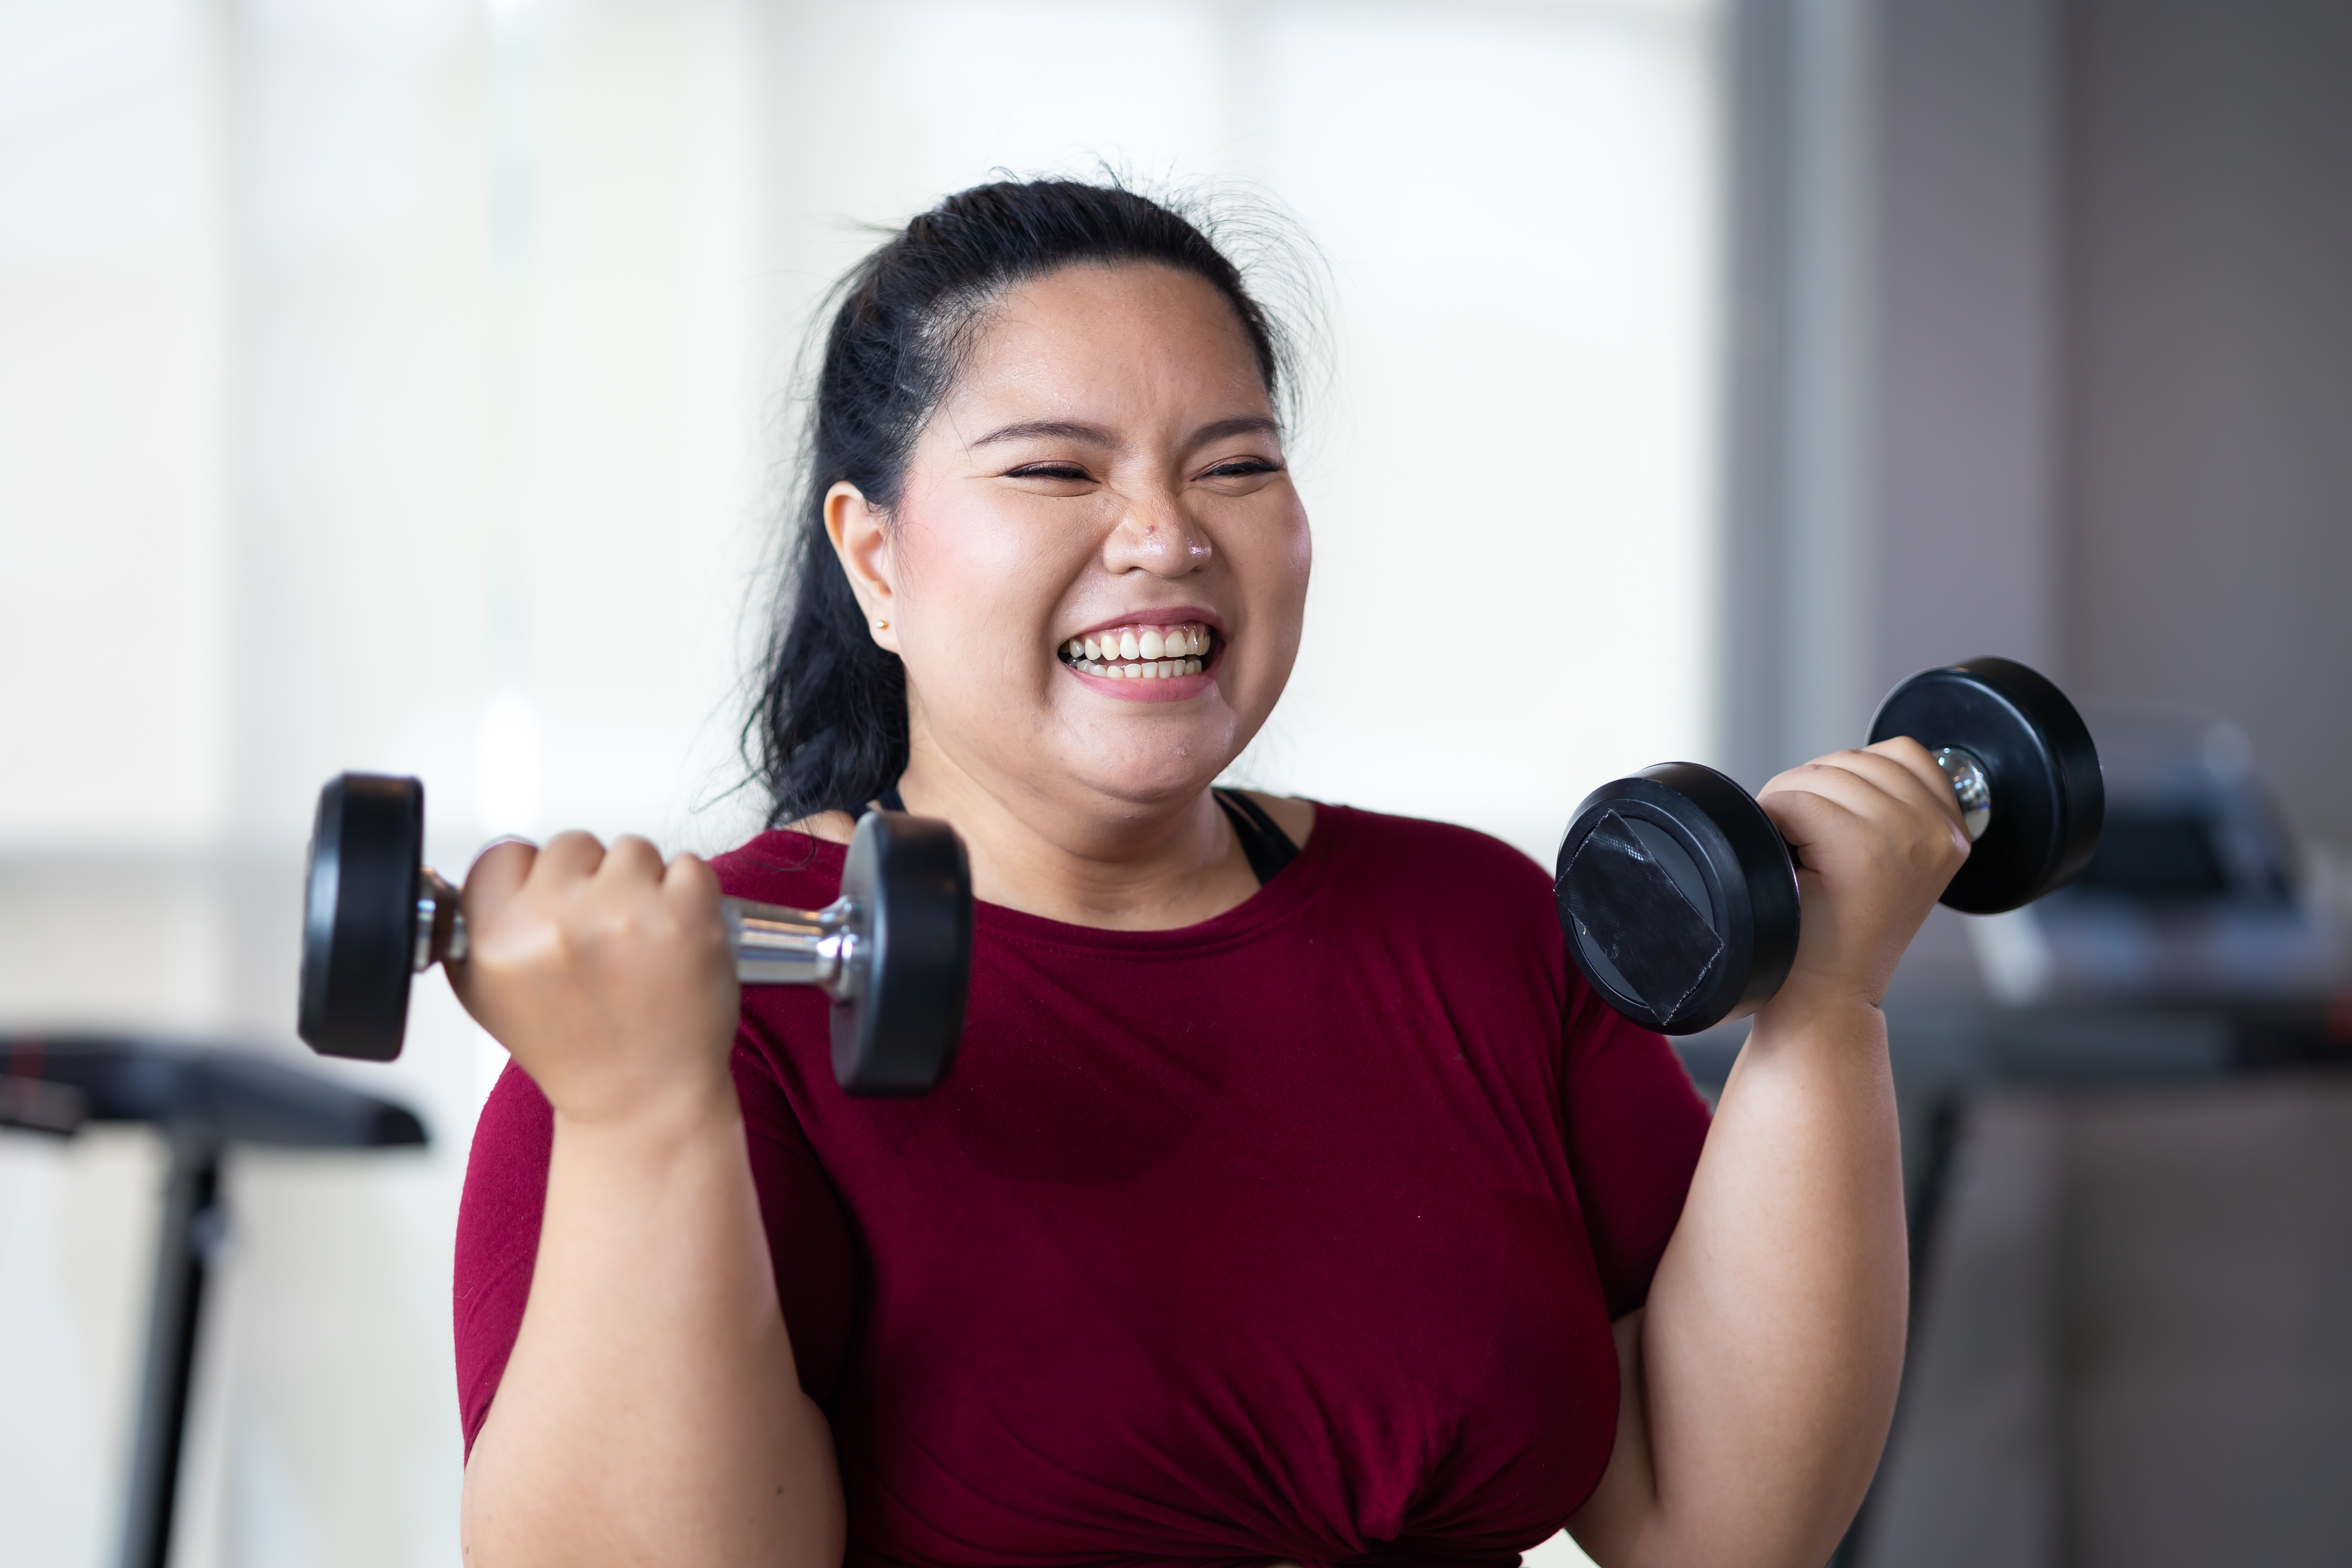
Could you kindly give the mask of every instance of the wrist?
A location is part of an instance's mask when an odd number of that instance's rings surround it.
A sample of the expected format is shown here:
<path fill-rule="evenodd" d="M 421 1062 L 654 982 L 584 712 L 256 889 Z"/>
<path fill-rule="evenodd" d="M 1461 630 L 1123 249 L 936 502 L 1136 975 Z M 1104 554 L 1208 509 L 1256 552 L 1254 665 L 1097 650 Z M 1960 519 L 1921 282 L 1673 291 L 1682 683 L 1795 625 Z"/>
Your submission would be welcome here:
<path fill-rule="evenodd" d="M 593 1097 L 584 1103 L 555 1104 L 555 1121 L 558 1136 L 569 1134 L 572 1142 L 631 1147 L 647 1152 L 693 1144 L 719 1135 L 732 1137 L 742 1123 L 741 1112 L 731 1075 L 722 1062 L 713 1070 L 687 1076 L 667 1075 L 659 1081 L 643 1081 Z"/>
<path fill-rule="evenodd" d="M 1750 1046 L 1769 1047 L 1780 1043 L 1819 1039 L 1885 1047 L 1886 1037 L 1885 1017 L 1876 999 L 1861 989 L 1821 983 L 1801 984 L 1792 978 L 1752 1019 Z"/>

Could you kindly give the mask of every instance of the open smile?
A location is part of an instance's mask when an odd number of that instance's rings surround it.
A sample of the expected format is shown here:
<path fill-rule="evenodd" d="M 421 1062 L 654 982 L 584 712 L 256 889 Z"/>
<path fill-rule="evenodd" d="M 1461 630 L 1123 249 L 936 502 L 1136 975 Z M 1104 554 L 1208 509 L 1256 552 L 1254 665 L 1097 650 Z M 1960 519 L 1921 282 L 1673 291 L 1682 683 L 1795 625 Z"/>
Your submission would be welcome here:
<path fill-rule="evenodd" d="M 1085 683 L 1109 695 L 1138 700 L 1181 700 L 1209 689 L 1215 682 L 1212 671 L 1224 646 L 1219 633 L 1203 622 L 1186 622 L 1170 625 L 1139 623 L 1103 628 L 1066 642 L 1056 650 L 1061 662 Z"/>

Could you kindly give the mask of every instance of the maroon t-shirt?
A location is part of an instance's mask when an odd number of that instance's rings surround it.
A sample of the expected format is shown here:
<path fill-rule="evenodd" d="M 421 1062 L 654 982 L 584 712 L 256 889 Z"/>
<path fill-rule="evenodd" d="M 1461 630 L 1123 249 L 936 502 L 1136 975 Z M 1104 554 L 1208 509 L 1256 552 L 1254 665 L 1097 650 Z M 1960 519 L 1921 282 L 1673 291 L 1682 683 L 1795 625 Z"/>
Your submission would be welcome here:
<path fill-rule="evenodd" d="M 950 1079 L 919 1100 L 853 1100 L 831 1081 L 825 998 L 805 988 L 747 988 L 734 1067 L 773 1265 L 803 1384 L 833 1420 L 850 1514 L 850 1563 L 961 1565 L 1513 1563 L 1581 1505 L 1610 1458 L 1619 1395 L 1609 1321 L 1638 1306 L 1679 1214 L 1706 1127 L 1706 1110 L 1665 1043 L 1601 1005 L 1567 967 L 1548 877 L 1519 853 L 1470 830 L 1324 805 L 1300 857 L 1243 905 L 1198 926 L 1157 931 L 1101 931 L 980 904 L 967 1027 Z M 530 1079 L 509 1068 L 478 1125 L 457 1242 L 455 1334 L 467 1444 L 488 1410 L 525 1307 L 543 1197 L 552 1117 Z M 730 893 L 812 908 L 836 895 L 842 847 L 772 832 L 715 862 Z"/>

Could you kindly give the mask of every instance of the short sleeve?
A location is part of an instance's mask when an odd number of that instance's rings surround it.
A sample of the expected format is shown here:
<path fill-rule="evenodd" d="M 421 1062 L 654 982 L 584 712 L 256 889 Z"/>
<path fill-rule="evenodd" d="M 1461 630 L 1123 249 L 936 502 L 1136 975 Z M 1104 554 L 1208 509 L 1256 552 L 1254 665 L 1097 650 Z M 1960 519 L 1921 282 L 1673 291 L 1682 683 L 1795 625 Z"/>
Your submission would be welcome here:
<path fill-rule="evenodd" d="M 492 1090 L 476 1127 L 458 1216 L 454 1272 L 453 1322 L 460 1413 L 467 1454 L 488 1414 L 520 1326 L 535 1264 L 552 1142 L 552 1110 L 528 1075 L 510 1061 Z M 758 1055 L 739 1044 L 731 1065 L 746 1127 L 749 1156 L 772 1260 L 803 1388 L 828 1410 L 839 1378 L 854 1311 L 855 1271 L 847 1224 L 837 1197 L 811 1151 L 787 1100 Z"/>
<path fill-rule="evenodd" d="M 1570 1163 L 1612 1321 L 1643 1305 L 1656 1267 L 1679 1219 L 1709 1124 L 1708 1110 L 1665 1037 L 1640 1026 L 1607 1006 L 1571 972 L 1565 1027 L 1566 1062 L 1561 1095 Z"/>

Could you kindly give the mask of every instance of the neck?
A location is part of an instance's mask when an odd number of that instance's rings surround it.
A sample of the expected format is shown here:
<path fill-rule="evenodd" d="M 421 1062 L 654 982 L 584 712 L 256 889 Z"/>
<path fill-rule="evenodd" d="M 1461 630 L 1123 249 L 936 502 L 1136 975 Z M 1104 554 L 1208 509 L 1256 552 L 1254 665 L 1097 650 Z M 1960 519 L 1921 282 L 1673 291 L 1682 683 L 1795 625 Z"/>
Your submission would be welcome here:
<path fill-rule="evenodd" d="M 1142 804 L 1071 786 L 1053 793 L 982 778 L 919 734 L 911 738 L 909 766 L 898 787 L 909 812 L 950 821 L 968 846 L 977 899 L 1046 918 L 1101 929 L 1160 930 L 1199 923 L 1240 904 L 1258 889 L 1238 840 L 1203 783 L 1164 800 Z"/>

